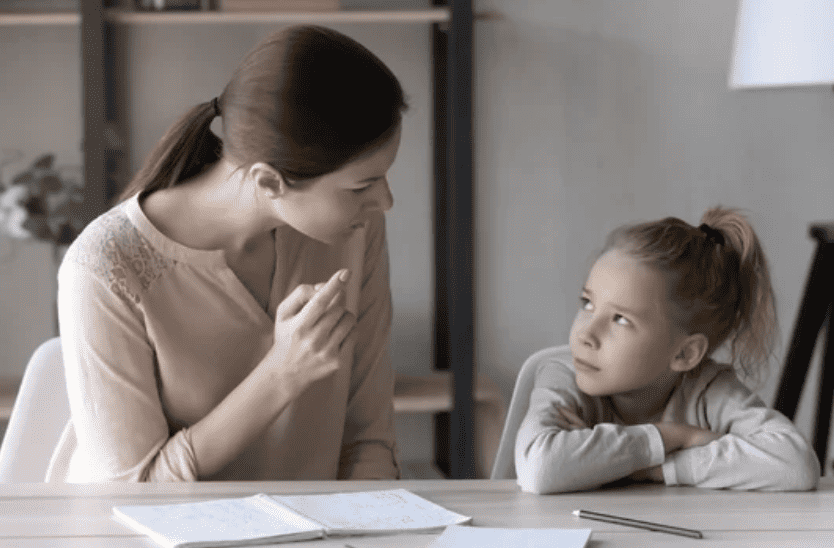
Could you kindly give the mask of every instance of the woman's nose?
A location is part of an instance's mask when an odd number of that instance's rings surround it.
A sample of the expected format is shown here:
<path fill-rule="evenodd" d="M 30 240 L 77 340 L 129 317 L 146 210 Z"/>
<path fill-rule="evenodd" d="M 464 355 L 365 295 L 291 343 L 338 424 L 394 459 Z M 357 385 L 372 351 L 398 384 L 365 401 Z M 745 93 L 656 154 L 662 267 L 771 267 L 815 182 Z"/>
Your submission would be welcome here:
<path fill-rule="evenodd" d="M 390 210 L 393 206 L 394 200 L 387 179 L 386 180 L 378 184 L 372 197 L 372 202 L 371 209 L 378 209 L 384 212 Z"/>

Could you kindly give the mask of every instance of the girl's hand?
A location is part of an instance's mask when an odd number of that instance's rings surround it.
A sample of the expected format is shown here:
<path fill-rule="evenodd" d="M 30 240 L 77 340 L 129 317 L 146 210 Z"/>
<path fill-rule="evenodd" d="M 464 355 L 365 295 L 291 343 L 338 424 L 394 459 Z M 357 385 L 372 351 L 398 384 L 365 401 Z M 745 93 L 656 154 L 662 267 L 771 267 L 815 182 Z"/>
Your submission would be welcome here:
<path fill-rule="evenodd" d="M 557 413 L 556 420 L 559 427 L 565 430 L 576 430 L 589 428 L 579 416 L 571 409 L 565 406 L 556 406 Z"/>
<path fill-rule="evenodd" d="M 663 475 L 662 468 L 659 464 L 645 469 L 638 470 L 630 474 L 629 478 L 637 482 L 648 482 L 661 483 L 665 481 Z"/>
<path fill-rule="evenodd" d="M 344 269 L 335 273 L 326 283 L 313 286 L 305 284 L 300 285 L 277 307 L 275 327 L 275 339 L 272 352 L 280 368 L 282 379 L 299 392 L 314 382 L 335 372 L 338 368 L 340 350 L 349 337 L 356 322 L 355 316 L 345 309 L 345 283 L 349 278 L 350 272 Z"/>
<path fill-rule="evenodd" d="M 667 454 L 678 450 L 705 445 L 720 438 L 721 435 L 706 429 L 686 424 L 670 422 L 654 423 L 660 432 Z"/>

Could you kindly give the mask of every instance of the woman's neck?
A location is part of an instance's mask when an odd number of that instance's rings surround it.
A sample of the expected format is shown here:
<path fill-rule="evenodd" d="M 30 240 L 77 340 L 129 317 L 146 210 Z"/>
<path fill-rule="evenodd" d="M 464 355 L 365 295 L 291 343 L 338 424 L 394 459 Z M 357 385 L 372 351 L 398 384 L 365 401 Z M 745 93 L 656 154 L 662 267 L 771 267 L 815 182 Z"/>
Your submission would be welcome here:
<path fill-rule="evenodd" d="M 222 249 L 233 252 L 243 252 L 282 223 L 269 210 L 252 182 L 245 180 L 243 171 L 236 171 L 234 164 L 222 159 L 196 176 L 175 186 L 157 191 L 144 198 L 141 204 L 143 211 L 154 226 L 169 238 L 187 247 L 195 249 Z"/>

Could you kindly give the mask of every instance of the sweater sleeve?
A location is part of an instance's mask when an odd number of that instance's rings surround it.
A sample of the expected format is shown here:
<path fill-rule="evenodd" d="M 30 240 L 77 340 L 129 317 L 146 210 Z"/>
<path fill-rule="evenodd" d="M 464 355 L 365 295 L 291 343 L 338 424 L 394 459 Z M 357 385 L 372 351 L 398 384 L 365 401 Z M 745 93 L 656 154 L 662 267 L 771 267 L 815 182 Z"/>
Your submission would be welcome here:
<path fill-rule="evenodd" d="M 187 428 L 171 434 L 157 391 L 154 353 L 147 337 L 138 303 L 142 300 L 129 270 L 99 257 L 78 259 L 76 250 L 71 249 L 60 268 L 58 298 L 59 320 L 72 425 L 75 431 L 77 446 L 66 481 L 96 482 L 113 481 L 191 481 L 197 479 L 194 455 Z"/>
<path fill-rule="evenodd" d="M 815 488 L 820 476 L 820 465 L 814 452 L 804 437 L 784 415 L 766 406 L 760 398 L 741 383 L 731 369 L 725 369 L 713 378 L 697 399 L 699 426 L 723 434 L 721 438 L 706 445 L 683 450 L 670 454 L 663 466 L 664 479 L 667 485 L 689 485 L 706 488 L 721 488 L 745 490 L 811 490 Z"/>
<path fill-rule="evenodd" d="M 355 356 L 351 375 L 346 418 L 339 469 L 339 479 L 396 479 L 400 474 L 396 456 L 393 409 L 394 376 L 389 353 L 389 340 L 392 317 L 392 308 L 384 217 L 381 213 L 369 222 L 357 316 Z"/>
<path fill-rule="evenodd" d="M 576 386 L 574 372 L 566 365 L 557 361 L 540 364 L 536 373 L 528 411 L 517 434 L 515 452 L 518 483 L 524 491 L 542 494 L 592 489 L 624 477 L 637 470 L 663 463 L 664 448 L 658 429 L 652 425 L 623 426 L 610 423 L 595 423 L 594 401 L 581 394 Z M 556 420 L 558 406 L 564 406 L 574 410 L 590 428 L 578 430 L 562 430 Z"/>

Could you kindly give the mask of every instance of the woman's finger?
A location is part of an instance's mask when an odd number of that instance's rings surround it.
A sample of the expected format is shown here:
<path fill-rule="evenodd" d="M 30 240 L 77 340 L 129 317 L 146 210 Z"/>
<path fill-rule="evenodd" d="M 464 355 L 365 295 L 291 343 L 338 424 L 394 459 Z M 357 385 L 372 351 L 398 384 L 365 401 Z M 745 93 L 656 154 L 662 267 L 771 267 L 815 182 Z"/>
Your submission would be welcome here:
<path fill-rule="evenodd" d="M 339 350 L 350 338 L 356 325 L 356 317 L 350 312 L 346 311 L 332 330 L 331 335 L 331 344 L 338 345 Z"/>
<path fill-rule="evenodd" d="M 307 284 L 299 284 L 279 305 L 276 311 L 276 319 L 281 320 L 287 320 L 300 312 L 303 308 L 316 293 L 314 287 Z"/>
<path fill-rule="evenodd" d="M 350 271 L 346 269 L 341 269 L 332 275 L 322 288 L 311 297 L 309 301 L 305 304 L 300 313 L 302 326 L 309 328 L 316 324 L 328 309 L 332 301 L 337 297 L 339 292 L 343 292 L 345 283 L 349 279 Z"/>

